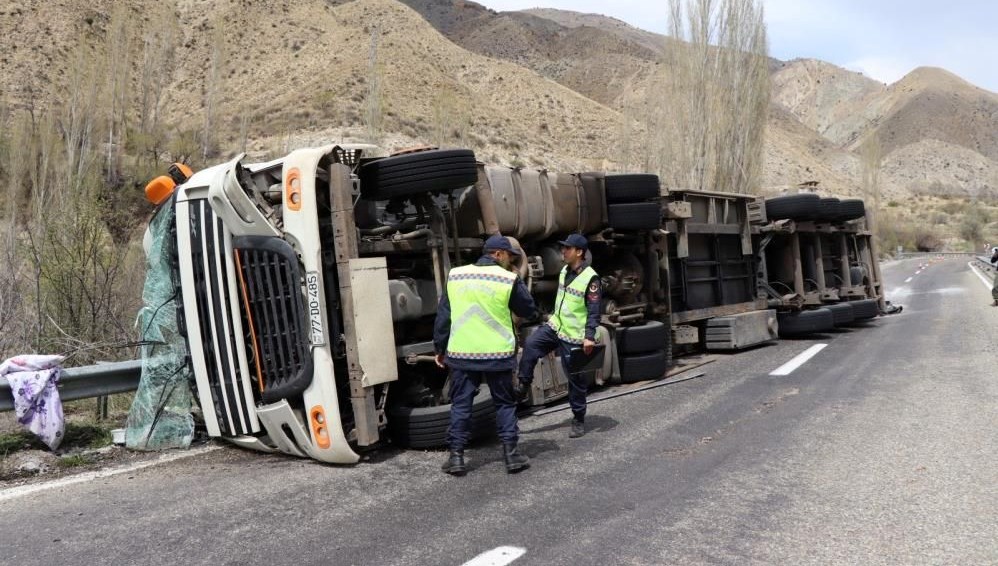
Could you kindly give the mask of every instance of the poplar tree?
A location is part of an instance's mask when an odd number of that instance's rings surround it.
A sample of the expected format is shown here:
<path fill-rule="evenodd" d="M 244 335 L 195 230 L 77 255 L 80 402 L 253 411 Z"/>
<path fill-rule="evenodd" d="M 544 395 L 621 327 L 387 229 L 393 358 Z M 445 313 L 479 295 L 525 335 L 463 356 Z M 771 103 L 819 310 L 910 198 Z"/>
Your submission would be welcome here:
<path fill-rule="evenodd" d="M 671 125 L 672 131 L 663 131 L 661 135 L 673 135 L 679 143 L 661 143 L 666 156 L 661 162 L 662 173 L 674 187 L 701 190 L 721 190 L 744 193 L 757 189 L 762 169 L 764 136 L 770 95 L 767 36 L 761 0 L 669 0 L 669 27 L 671 36 L 679 41 L 671 42 L 665 52 L 671 76 L 662 92 L 665 100 L 653 107 L 665 115 L 657 116 L 658 125 Z"/>

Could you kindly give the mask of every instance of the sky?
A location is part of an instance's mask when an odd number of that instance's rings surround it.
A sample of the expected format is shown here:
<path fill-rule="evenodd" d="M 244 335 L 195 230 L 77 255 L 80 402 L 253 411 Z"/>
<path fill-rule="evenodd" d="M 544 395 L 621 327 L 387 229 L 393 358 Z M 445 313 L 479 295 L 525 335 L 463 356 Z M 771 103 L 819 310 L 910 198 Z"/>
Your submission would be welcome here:
<path fill-rule="evenodd" d="M 763 0 L 771 56 L 780 59 L 815 58 L 855 71 L 885 83 L 893 83 L 918 66 L 941 67 L 982 88 L 998 93 L 998 2 L 987 0 Z M 481 4 L 498 11 L 545 7 L 601 14 L 617 18 L 637 27 L 664 34 L 667 26 L 667 1 L 660 0 L 477 0 Z"/>

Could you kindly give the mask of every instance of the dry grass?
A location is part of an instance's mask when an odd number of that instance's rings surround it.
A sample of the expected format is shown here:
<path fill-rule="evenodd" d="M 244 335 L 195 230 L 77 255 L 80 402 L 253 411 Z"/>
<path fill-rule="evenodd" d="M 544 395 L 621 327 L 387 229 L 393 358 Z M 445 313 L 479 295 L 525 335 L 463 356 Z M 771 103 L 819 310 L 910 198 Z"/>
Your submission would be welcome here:
<path fill-rule="evenodd" d="M 899 244 L 908 250 L 937 251 L 973 251 L 981 249 L 985 243 L 998 242 L 998 200 L 981 201 L 958 197 L 927 195 L 917 195 L 909 198 L 885 201 L 881 210 L 878 234 L 881 240 L 881 250 L 886 253 L 892 252 Z M 980 225 L 977 238 L 968 238 L 967 226 L 976 220 Z"/>

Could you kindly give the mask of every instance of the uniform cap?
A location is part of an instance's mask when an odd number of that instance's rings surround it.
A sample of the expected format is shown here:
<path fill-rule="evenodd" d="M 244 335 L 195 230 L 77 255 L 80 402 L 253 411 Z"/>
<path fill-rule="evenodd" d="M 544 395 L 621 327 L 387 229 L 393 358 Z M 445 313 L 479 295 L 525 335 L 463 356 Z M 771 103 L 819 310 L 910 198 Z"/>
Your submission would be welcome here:
<path fill-rule="evenodd" d="M 584 250 L 588 250 L 588 241 L 584 235 L 576 233 L 575 234 L 571 234 L 563 240 L 558 242 L 560 245 L 572 247 Z"/>
<path fill-rule="evenodd" d="M 485 252 L 489 252 L 499 250 L 503 250 L 508 252 L 513 255 L 520 255 L 520 252 L 515 249 L 508 238 L 500 234 L 496 234 L 489 237 L 486 241 L 483 248 Z"/>

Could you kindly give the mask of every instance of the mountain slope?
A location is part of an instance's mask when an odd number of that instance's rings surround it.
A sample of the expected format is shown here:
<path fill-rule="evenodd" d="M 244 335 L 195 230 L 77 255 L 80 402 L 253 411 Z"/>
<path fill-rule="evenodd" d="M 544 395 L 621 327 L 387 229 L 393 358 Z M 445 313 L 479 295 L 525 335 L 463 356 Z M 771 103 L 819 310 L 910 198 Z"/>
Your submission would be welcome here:
<path fill-rule="evenodd" d="M 799 59 L 781 64 L 772 75 L 772 100 L 808 127 L 836 144 L 843 144 L 856 133 L 853 129 L 842 131 L 841 124 L 854 114 L 858 105 L 869 104 L 872 99 L 885 93 L 885 86 L 856 72 L 851 72 L 828 63 L 811 59 Z"/>
<path fill-rule="evenodd" d="M 998 184 L 991 172 L 998 164 L 998 95 L 973 86 L 945 70 L 925 67 L 916 69 L 892 85 L 882 85 L 859 75 L 820 61 L 796 60 L 785 64 L 773 74 L 773 99 L 775 103 L 836 146 L 854 153 L 870 139 L 878 142 L 884 165 L 884 182 L 889 191 L 920 191 L 933 182 L 946 188 L 968 193 Z"/>
<path fill-rule="evenodd" d="M 545 8 L 534 8 L 521 11 L 528 14 L 553 21 L 567 28 L 577 28 L 584 27 L 613 33 L 627 42 L 639 45 L 658 56 L 664 55 L 669 41 L 668 37 L 634 27 L 620 20 L 599 14 L 583 13 L 565 10 Z"/>
<path fill-rule="evenodd" d="M 603 16 L 555 10 L 497 13 L 471 1 L 449 0 L 333 0 L 210 2 L 199 0 L 137 0 L 126 5 L 106 0 L 27 0 L 0 10 L 0 29 L 10 47 L 1 54 L 0 105 L 43 112 L 54 99 L 54 109 L 64 109 L 71 76 L 91 69 L 95 85 L 107 81 L 107 39 L 116 9 L 128 15 L 130 95 L 136 107 L 142 92 L 140 81 L 146 45 L 152 32 L 174 29 L 173 59 L 152 68 L 167 84 L 161 105 L 162 136 L 196 140 L 206 121 L 207 101 L 219 158 L 245 147 L 255 156 L 269 156 L 301 145 L 364 138 L 364 114 L 374 107 L 383 117 L 384 144 L 390 148 L 425 143 L 471 146 L 483 160 L 568 169 L 617 168 L 621 152 L 643 139 L 633 126 L 645 98 L 664 96 L 656 81 L 668 79 L 667 39 Z M 817 179 L 830 193 L 857 194 L 860 183 L 859 145 L 876 137 L 884 155 L 884 191 L 893 196 L 935 184 L 966 192 L 998 184 L 993 173 L 998 163 L 998 97 L 939 69 L 918 69 L 890 87 L 821 61 L 799 60 L 773 63 L 773 102 L 768 124 L 764 185 L 782 188 Z M 379 86 L 381 104 L 368 104 L 373 83 Z"/>
<path fill-rule="evenodd" d="M 889 102 L 883 106 L 874 101 L 873 106 L 881 107 L 886 106 L 886 110 L 864 129 L 859 127 L 860 136 L 849 146 L 855 148 L 867 137 L 874 135 L 878 138 L 885 154 L 922 140 L 933 139 L 970 149 L 992 160 L 998 160 L 998 138 L 994 127 L 998 122 L 998 95 L 973 86 L 947 71 L 936 68 L 923 67 L 914 70 L 888 88 L 885 97 Z"/>
<path fill-rule="evenodd" d="M 184 1 L 169 5 L 177 21 L 184 22 L 176 39 L 175 65 L 161 70 L 169 79 L 162 114 L 171 131 L 199 131 L 204 123 L 207 92 L 216 91 L 213 124 L 223 153 L 238 147 L 239 129 L 246 128 L 250 151 L 266 155 L 305 143 L 361 137 L 371 81 L 378 77 L 388 146 L 432 142 L 473 146 L 485 160 L 533 159 L 533 163 L 590 169 L 600 163 L 613 143 L 611 136 L 620 117 L 615 111 L 517 64 L 472 53 L 447 40 L 412 9 L 392 0 L 357 0 L 336 5 L 320 0 L 225 3 Z M 30 85 L 63 85 L 73 52 L 98 53 L 106 30 L 81 39 L 80 31 L 88 26 L 86 18 L 107 23 L 114 4 L 108 0 L 81 11 L 82 3 L 64 0 L 45 13 L 39 0 L 17 11 L 35 21 L 52 20 L 51 27 L 69 31 L 51 35 L 51 45 L 38 44 L 42 64 L 19 53 L 12 74 L 4 73 L 3 94 L 17 106 L 28 103 L 10 87 L 20 79 L 37 96 L 38 88 Z M 143 19 L 144 8 L 137 7 L 131 12 L 132 65 L 141 64 L 141 38 L 158 23 Z M 19 16 L 4 15 L 3 28 L 19 44 L 38 29 L 20 24 Z M 376 40 L 376 65 L 370 65 L 372 38 Z M 445 122 L 446 130 L 440 137 L 438 122 Z M 213 57 L 221 62 L 212 70 Z M 94 56 L 99 66 L 104 56 Z"/>
<path fill-rule="evenodd" d="M 608 107 L 620 107 L 626 94 L 634 90 L 643 90 L 662 54 L 665 43 L 664 37 L 631 28 L 633 34 L 616 29 L 612 26 L 575 24 L 566 26 L 561 20 L 548 17 L 553 13 L 570 15 L 575 13 L 560 11 L 541 11 L 544 17 L 531 12 L 495 12 L 475 3 L 456 0 L 401 0 L 421 14 L 437 29 L 452 41 L 473 52 L 525 66 Z M 604 17 L 595 15 L 588 23 L 598 24 Z"/>

